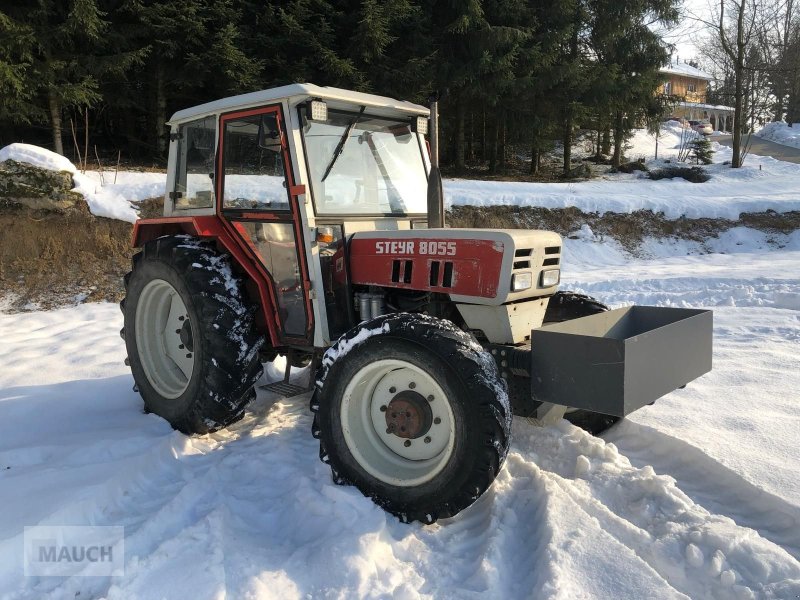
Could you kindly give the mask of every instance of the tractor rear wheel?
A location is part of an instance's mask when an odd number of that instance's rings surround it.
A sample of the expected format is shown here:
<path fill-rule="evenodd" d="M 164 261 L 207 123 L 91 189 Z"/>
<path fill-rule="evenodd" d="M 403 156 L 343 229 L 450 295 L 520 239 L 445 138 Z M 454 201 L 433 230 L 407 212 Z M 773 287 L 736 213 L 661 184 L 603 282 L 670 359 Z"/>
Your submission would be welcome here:
<path fill-rule="evenodd" d="M 467 334 L 446 321 L 418 315 L 401 313 L 382 316 L 360 325 L 341 337 L 323 357 L 311 406 L 315 414 L 312 434 L 320 440 L 320 459 L 330 465 L 335 483 L 352 485 L 403 522 L 418 521 L 426 523 L 453 516 L 473 503 L 492 483 L 504 461 L 510 443 L 511 411 L 505 386 L 490 355 Z"/>
<path fill-rule="evenodd" d="M 229 257 L 217 250 L 213 244 L 187 236 L 169 236 L 148 242 L 134 258 L 132 271 L 125 277 L 126 296 L 121 305 L 124 316 L 124 327 L 120 332 L 126 343 L 129 364 L 146 409 L 164 418 L 176 429 L 188 434 L 213 432 L 241 418 L 246 405 L 255 394 L 253 386 L 262 371 L 258 353 L 265 339 L 255 331 L 252 307 L 248 304 L 241 281 L 233 274 Z"/>
<path fill-rule="evenodd" d="M 609 310 L 608 306 L 589 296 L 569 291 L 558 291 L 550 300 L 544 318 L 543 324 L 556 323 L 592 315 Z M 565 419 L 594 435 L 599 435 L 610 428 L 622 419 L 618 417 L 584 410 L 572 410 L 564 415 Z"/>

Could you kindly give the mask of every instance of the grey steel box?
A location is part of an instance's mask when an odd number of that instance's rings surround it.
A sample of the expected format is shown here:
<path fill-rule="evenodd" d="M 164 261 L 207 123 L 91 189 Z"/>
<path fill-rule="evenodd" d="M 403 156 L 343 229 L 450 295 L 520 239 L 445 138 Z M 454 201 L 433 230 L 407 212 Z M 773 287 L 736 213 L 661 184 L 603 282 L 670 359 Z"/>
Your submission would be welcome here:
<path fill-rule="evenodd" d="M 713 317 L 711 310 L 638 306 L 632 306 L 533 329 L 531 339 L 531 374 L 533 399 L 616 416 L 624 416 L 710 371 L 712 367 L 712 333 Z"/>

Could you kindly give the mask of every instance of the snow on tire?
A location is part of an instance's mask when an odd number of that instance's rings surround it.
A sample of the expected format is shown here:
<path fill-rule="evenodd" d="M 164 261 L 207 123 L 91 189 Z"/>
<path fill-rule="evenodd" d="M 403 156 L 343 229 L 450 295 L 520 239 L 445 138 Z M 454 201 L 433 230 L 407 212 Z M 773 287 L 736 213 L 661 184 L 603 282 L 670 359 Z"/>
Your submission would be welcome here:
<path fill-rule="evenodd" d="M 248 304 L 241 280 L 233 274 L 229 257 L 219 252 L 213 244 L 188 236 L 164 236 L 149 242 L 133 258 L 133 269 L 125 277 L 126 298 L 120 304 L 124 317 L 124 327 L 121 334 L 126 343 L 129 364 L 146 409 L 164 418 L 176 429 L 188 434 L 213 432 L 240 419 L 246 405 L 255 395 L 253 385 L 262 372 L 259 351 L 265 340 L 254 328 L 254 309 Z"/>
<path fill-rule="evenodd" d="M 403 522 L 418 521 L 426 523 L 453 516 L 470 505 L 488 489 L 501 468 L 509 448 L 512 413 L 505 386 L 490 355 L 466 333 L 448 322 L 422 315 L 401 313 L 382 316 L 364 323 L 343 335 L 324 355 L 311 402 L 314 419 L 311 433 L 320 440 L 320 459 L 331 467 L 334 482 L 355 485 L 360 491 Z"/>

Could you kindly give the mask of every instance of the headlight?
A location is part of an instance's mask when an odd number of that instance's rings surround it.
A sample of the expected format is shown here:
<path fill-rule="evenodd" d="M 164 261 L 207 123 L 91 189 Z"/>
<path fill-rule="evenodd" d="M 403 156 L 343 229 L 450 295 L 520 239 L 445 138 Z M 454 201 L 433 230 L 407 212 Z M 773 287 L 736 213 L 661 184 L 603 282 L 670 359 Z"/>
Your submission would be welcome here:
<path fill-rule="evenodd" d="M 416 133 L 423 135 L 427 135 L 429 127 L 428 126 L 428 118 L 426 117 L 418 116 L 414 125 L 414 129 Z"/>
<path fill-rule="evenodd" d="M 532 287 L 532 274 L 529 272 L 525 272 L 521 273 L 516 273 L 512 275 L 511 288 L 513 292 L 522 291 L 528 289 Z"/>
<path fill-rule="evenodd" d="M 540 279 L 540 287 L 544 288 L 553 286 L 558 284 L 560 280 L 560 269 L 554 269 L 542 271 Z"/>

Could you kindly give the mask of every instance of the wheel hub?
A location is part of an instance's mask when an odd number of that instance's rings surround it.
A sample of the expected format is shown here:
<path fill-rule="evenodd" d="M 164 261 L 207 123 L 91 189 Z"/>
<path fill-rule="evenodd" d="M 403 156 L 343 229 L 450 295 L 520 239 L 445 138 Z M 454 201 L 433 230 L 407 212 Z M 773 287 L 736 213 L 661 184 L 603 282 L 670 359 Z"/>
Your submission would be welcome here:
<path fill-rule="evenodd" d="M 433 414 L 428 402 L 421 394 L 411 390 L 406 390 L 397 394 L 386 407 L 385 416 L 387 429 L 387 433 L 392 433 L 400 438 L 409 439 L 416 439 L 426 434 L 430 429 L 433 419 Z"/>
<path fill-rule="evenodd" d="M 188 319 L 184 319 L 179 335 L 181 343 L 185 348 L 189 352 L 193 352 L 193 341 L 192 330 L 190 322 Z"/>

